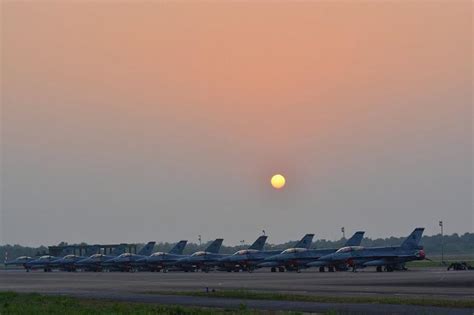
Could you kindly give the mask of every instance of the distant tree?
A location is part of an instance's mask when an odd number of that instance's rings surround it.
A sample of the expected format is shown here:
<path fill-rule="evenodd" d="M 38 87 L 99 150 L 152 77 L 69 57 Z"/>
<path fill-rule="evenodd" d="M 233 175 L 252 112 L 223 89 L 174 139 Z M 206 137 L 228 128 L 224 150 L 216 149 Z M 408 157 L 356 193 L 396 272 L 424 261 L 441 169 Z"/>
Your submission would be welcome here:
<path fill-rule="evenodd" d="M 443 240 L 445 255 L 474 255 L 474 233 L 465 233 L 461 235 L 455 233 L 451 235 L 444 235 Z M 0 247 L 0 261 L 2 261 L 7 251 L 9 259 L 12 258 L 25 255 L 30 256 L 37 256 L 47 254 L 48 248 L 44 246 L 36 247 L 27 247 L 19 245 L 4 245 Z M 423 236 L 421 242 L 428 256 L 440 255 L 441 251 L 441 234 L 430 236 Z M 391 237 L 383 239 L 381 238 L 374 239 L 364 238 L 361 245 L 368 247 L 379 246 L 392 246 L 401 244 L 406 237 Z M 345 244 L 343 239 L 335 241 L 321 239 L 313 241 L 312 248 L 340 248 Z M 189 243 L 184 250 L 184 254 L 190 254 L 199 250 L 203 250 L 209 245 L 211 241 L 201 244 Z M 291 241 L 281 244 L 266 244 L 265 249 L 283 250 L 294 245 L 298 241 Z M 231 254 L 240 249 L 248 247 L 250 245 L 226 246 L 222 245 L 221 253 Z M 161 251 L 168 252 L 176 243 L 162 242 L 155 245 L 154 251 Z M 68 242 L 60 242 L 58 246 L 67 246 Z M 141 243 L 137 245 L 137 251 L 145 245 Z M 85 243 L 80 243 L 80 245 L 88 245 Z"/>

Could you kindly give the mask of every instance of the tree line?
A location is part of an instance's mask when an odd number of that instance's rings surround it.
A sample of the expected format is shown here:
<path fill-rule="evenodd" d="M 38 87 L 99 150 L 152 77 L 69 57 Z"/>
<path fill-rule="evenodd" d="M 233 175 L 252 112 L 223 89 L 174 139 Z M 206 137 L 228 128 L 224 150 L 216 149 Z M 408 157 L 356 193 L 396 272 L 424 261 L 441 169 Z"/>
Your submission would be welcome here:
<path fill-rule="evenodd" d="M 465 233 L 461 235 L 455 233 L 450 235 L 444 235 L 443 237 L 439 234 L 431 236 L 423 236 L 420 244 L 423 245 L 424 249 L 428 256 L 441 255 L 441 244 L 443 244 L 445 255 L 474 255 L 474 233 Z M 47 254 L 48 250 L 47 246 L 31 247 L 16 245 L 2 245 L 0 248 L 0 261 L 3 261 L 6 251 L 9 259 L 24 255 L 33 257 Z M 390 237 L 388 238 L 378 238 L 376 239 L 364 238 L 361 245 L 366 247 L 381 246 L 389 246 L 400 245 L 406 237 Z M 312 248 L 339 248 L 343 246 L 346 240 L 342 239 L 335 241 L 320 239 L 313 242 Z M 199 250 L 203 250 L 211 241 L 199 245 L 191 242 L 186 246 L 184 253 L 189 254 Z M 220 252 L 226 254 L 230 254 L 240 249 L 248 248 L 249 244 L 235 246 L 225 246 L 223 245 Z M 291 241 L 281 244 L 267 244 L 265 249 L 285 249 L 290 247 L 297 241 Z M 155 245 L 154 251 L 161 251 L 168 252 L 175 243 L 161 242 Z M 57 245 L 75 245 L 62 242 Z M 139 243 L 138 249 L 144 245 Z M 86 245 L 85 242 L 77 245 Z"/>

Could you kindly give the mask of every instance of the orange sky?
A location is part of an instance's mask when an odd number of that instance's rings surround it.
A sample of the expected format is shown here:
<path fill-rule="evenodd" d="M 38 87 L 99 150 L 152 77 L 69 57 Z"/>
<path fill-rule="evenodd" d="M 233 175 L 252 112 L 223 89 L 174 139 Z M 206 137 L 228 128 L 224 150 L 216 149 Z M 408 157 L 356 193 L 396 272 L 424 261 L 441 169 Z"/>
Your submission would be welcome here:
<path fill-rule="evenodd" d="M 391 234 L 401 234 L 414 228 L 395 212 L 414 214 L 414 224 L 428 225 L 443 217 L 447 207 L 455 207 L 460 214 L 455 225 L 461 231 L 472 230 L 472 182 L 465 178 L 471 156 L 472 32 L 472 9 L 469 2 L 311 2 L 303 3 L 277 2 L 185 2 L 175 3 L 153 2 L 27 2 L 3 1 L 2 6 L 2 118 L 5 158 L 7 167 L 4 220 L 19 225 L 23 217 L 75 216 L 80 209 L 98 217 L 94 221 L 101 222 L 112 213 L 126 216 L 130 207 L 136 207 L 140 217 L 150 216 L 166 225 L 174 225 L 194 236 L 200 227 L 178 225 L 192 207 L 222 226 L 230 218 L 247 233 L 257 233 L 264 226 L 273 227 L 277 241 L 290 237 L 302 228 L 325 237 L 336 237 L 341 218 L 349 216 L 355 228 L 365 228 L 369 216 L 381 227 L 369 227 L 379 236 L 396 223 Z M 287 190 L 276 198 L 264 183 L 272 171 L 289 174 Z M 28 186 L 24 181 L 45 185 L 29 202 L 18 200 Z M 135 229 L 150 228 L 142 218 L 112 219 L 116 227 L 131 223 Z M 172 238 L 182 236 L 165 228 L 163 233 L 140 232 L 135 238 L 151 237 Z M 296 213 L 289 230 L 282 226 L 289 208 Z M 28 242 L 8 228 L 2 238 Z M 179 198 L 162 198 L 160 191 L 178 191 Z M 91 200 L 84 200 L 73 193 L 90 189 Z M 237 232 L 211 227 L 215 233 L 226 232 L 238 240 Z M 243 218 L 258 211 L 253 223 Z M 374 188 L 387 187 L 374 198 Z M 308 218 L 321 221 L 317 224 L 305 223 Z M 462 198 L 453 206 L 454 195 Z M 64 200 L 58 201 L 57 194 L 63 194 Z M 90 236 L 99 241 L 104 235 Z M 437 187 L 429 186 L 441 178 Z"/>

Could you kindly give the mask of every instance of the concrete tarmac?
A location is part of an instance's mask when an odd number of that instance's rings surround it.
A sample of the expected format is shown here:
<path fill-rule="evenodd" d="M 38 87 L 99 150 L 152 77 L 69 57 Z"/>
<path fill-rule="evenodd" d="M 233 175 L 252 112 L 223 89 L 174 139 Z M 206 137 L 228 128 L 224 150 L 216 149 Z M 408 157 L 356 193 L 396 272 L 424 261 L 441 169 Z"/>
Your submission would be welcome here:
<path fill-rule="evenodd" d="M 243 289 L 297 294 L 337 296 L 388 296 L 449 299 L 456 300 L 474 300 L 474 271 L 450 271 L 435 269 L 416 269 L 404 272 L 380 273 L 370 270 L 352 272 L 320 273 L 314 270 L 309 270 L 298 273 L 289 272 L 281 273 L 274 273 L 259 271 L 252 273 L 203 272 L 189 273 L 180 272 L 158 273 L 145 272 L 131 273 L 109 272 L 98 273 L 86 272 L 57 272 L 45 273 L 41 271 L 28 272 L 17 270 L 0 270 L 0 291 L 8 290 L 20 292 L 36 292 L 48 294 L 63 294 L 91 298 L 98 298 L 151 303 L 191 305 L 214 307 L 238 307 L 242 302 L 252 308 L 275 310 L 294 310 L 320 312 L 331 309 L 345 312 L 366 313 L 385 313 L 400 314 L 418 312 L 434 314 L 474 314 L 474 309 L 464 309 L 429 308 L 416 306 L 390 305 L 342 304 L 274 301 L 244 301 L 229 299 L 174 296 L 159 295 L 159 291 L 203 291 L 207 288 L 218 290 Z"/>

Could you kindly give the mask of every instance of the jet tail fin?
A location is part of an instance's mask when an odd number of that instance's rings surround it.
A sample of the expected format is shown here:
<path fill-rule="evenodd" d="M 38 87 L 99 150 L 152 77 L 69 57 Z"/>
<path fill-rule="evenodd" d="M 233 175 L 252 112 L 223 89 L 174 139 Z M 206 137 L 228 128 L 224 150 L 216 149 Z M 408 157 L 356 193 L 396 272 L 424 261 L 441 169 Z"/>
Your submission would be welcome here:
<path fill-rule="evenodd" d="M 123 244 L 121 244 L 115 248 L 114 249 L 111 253 L 111 255 L 113 255 L 117 256 L 121 254 L 125 253 L 127 245 L 128 244 L 121 243 Z"/>
<path fill-rule="evenodd" d="M 294 245 L 294 248 L 310 248 L 310 247 L 312 243 L 313 237 L 314 239 L 314 234 L 306 234 L 301 240 Z"/>
<path fill-rule="evenodd" d="M 267 236 L 263 235 L 259 237 L 255 241 L 248 249 L 257 250 L 261 251 L 262 250 L 263 250 L 265 244 L 267 239 Z"/>
<path fill-rule="evenodd" d="M 351 238 L 346 241 L 345 246 L 360 246 L 362 240 L 364 235 L 365 231 L 358 231 L 354 233 L 354 234 Z"/>
<path fill-rule="evenodd" d="M 149 241 L 138 253 L 138 255 L 145 256 L 150 256 L 152 253 L 156 242 L 152 241 Z"/>
<path fill-rule="evenodd" d="M 181 255 L 182 254 L 185 247 L 187 243 L 187 240 L 182 240 L 175 244 L 175 246 L 168 252 L 171 254 Z"/>
<path fill-rule="evenodd" d="M 223 242 L 223 239 L 221 238 L 214 240 L 206 249 L 205 251 L 207 252 L 214 253 L 218 253 Z"/>
<path fill-rule="evenodd" d="M 406 248 L 417 248 L 422 237 L 423 231 L 424 233 L 424 228 L 416 228 L 404 241 L 401 245 L 401 247 Z"/>

